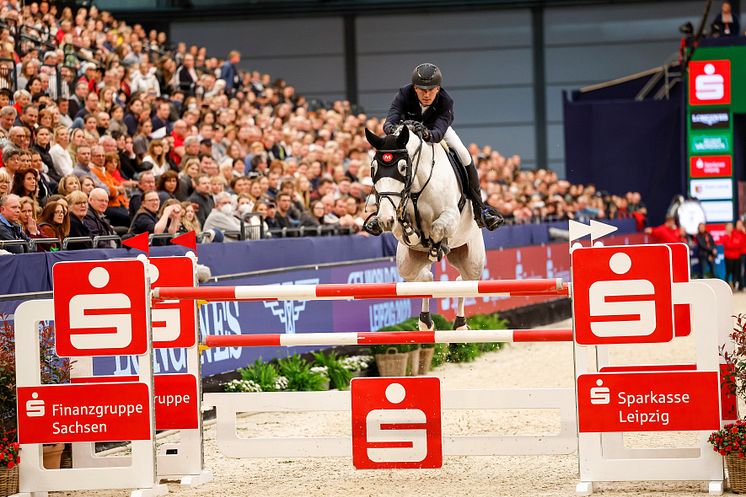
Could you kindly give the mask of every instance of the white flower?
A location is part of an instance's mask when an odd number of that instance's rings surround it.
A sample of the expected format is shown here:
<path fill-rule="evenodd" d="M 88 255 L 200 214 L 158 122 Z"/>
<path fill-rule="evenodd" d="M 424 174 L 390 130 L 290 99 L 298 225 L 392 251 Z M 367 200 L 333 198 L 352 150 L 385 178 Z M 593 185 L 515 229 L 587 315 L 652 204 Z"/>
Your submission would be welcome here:
<path fill-rule="evenodd" d="M 224 385 L 224 391 L 229 392 L 262 392 L 261 386 L 252 380 L 235 379 Z"/>
<path fill-rule="evenodd" d="M 344 368 L 350 371 L 359 371 L 367 369 L 369 365 L 373 360 L 373 357 L 368 355 L 358 355 L 354 356 L 350 356 L 340 359 L 340 362 Z"/>
<path fill-rule="evenodd" d="M 313 373 L 319 374 L 325 377 L 328 377 L 328 367 L 324 366 L 317 366 L 309 368 L 311 369 L 309 370 Z"/>
<path fill-rule="evenodd" d="M 288 379 L 284 376 L 278 376 L 275 381 L 275 389 L 279 391 L 282 391 L 286 389 L 288 385 Z"/>

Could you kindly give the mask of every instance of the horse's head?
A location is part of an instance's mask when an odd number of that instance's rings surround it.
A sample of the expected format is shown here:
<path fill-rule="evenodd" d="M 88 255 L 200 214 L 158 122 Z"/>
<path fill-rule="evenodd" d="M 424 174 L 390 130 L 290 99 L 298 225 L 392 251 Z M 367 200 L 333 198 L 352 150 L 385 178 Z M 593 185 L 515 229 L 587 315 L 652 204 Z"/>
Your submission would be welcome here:
<path fill-rule="evenodd" d="M 392 229 L 396 216 L 396 211 L 401 201 L 402 191 L 411 184 L 411 163 L 407 147 L 410 136 L 408 127 L 402 126 L 397 135 L 391 135 L 380 137 L 366 129 L 365 131 L 368 142 L 376 149 L 376 153 L 371 163 L 371 175 L 373 180 L 379 206 L 378 217 L 381 227 L 388 232 Z"/>

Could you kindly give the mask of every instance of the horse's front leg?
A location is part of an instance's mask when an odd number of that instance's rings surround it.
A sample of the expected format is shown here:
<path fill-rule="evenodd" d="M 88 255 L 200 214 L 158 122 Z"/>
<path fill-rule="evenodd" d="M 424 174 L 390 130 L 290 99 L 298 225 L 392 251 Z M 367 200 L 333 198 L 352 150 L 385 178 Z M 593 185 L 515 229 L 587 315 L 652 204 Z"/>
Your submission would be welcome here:
<path fill-rule="evenodd" d="M 436 244 L 445 239 L 452 238 L 456 231 L 461 217 L 459 211 L 454 208 L 446 208 L 432 224 L 430 228 L 430 238 Z"/>

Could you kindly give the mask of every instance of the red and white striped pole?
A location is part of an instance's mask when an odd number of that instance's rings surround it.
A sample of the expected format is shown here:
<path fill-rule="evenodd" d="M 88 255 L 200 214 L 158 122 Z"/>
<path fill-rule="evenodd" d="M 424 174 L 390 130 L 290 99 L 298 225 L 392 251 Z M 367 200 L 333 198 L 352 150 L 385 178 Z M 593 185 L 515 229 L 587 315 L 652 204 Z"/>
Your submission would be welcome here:
<path fill-rule="evenodd" d="M 276 334 L 216 335 L 207 335 L 204 345 L 208 347 L 253 347 L 276 346 L 328 346 L 402 344 L 468 343 L 490 343 L 573 342 L 572 329 L 522 329 L 517 330 L 459 330 L 396 332 L 342 332 L 320 333 Z"/>
<path fill-rule="evenodd" d="M 407 298 L 430 298 L 496 296 L 507 297 L 550 295 L 563 296 L 569 295 L 568 285 L 561 278 L 551 279 L 421 282 L 408 282 L 373 284 L 263 285 L 241 286 L 224 286 L 191 288 L 185 287 L 162 287 L 153 289 L 153 298 L 162 300 L 169 299 L 217 301 L 264 301 L 287 300 L 351 300 Z"/>

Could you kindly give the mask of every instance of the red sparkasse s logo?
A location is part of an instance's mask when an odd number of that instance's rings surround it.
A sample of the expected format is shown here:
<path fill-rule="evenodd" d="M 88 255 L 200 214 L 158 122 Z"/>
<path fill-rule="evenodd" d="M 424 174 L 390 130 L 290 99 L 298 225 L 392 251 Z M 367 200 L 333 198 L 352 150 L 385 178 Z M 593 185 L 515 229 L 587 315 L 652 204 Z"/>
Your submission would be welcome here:
<path fill-rule="evenodd" d="M 689 101 L 690 105 L 711 105 L 730 104 L 731 100 L 731 75 L 730 60 L 725 59 L 723 60 L 695 61 L 690 61 L 689 66 Z"/>
<path fill-rule="evenodd" d="M 573 307 L 576 341 L 583 345 L 668 342 L 674 337 L 671 248 L 665 245 L 644 245 L 583 248 L 575 249 L 572 254 Z"/>
<path fill-rule="evenodd" d="M 718 155 L 714 156 L 690 156 L 690 177 L 695 178 L 724 177 L 732 177 L 732 157 L 728 155 Z"/>
<path fill-rule="evenodd" d="M 153 348 L 162 348 L 191 347 L 196 343 L 195 318 L 195 305 L 193 300 L 170 300 L 168 301 L 154 301 L 152 307 Z M 189 257 L 165 257 L 149 259 L 151 266 L 151 288 L 164 287 L 194 287 L 194 271 L 192 261 Z"/>
<path fill-rule="evenodd" d="M 47 385 L 17 388 L 18 437 L 21 444 L 42 443 L 83 442 L 147 440 L 151 438 L 151 423 L 149 407 L 150 390 L 147 384 L 139 382 L 127 382 L 114 385 L 103 383 L 81 384 Z"/>
<path fill-rule="evenodd" d="M 717 372 L 695 371 L 658 372 L 602 373 L 585 374 L 578 377 L 578 419 L 580 432 L 620 432 L 714 430 L 720 428 L 720 384 Z"/>
<path fill-rule="evenodd" d="M 434 377 L 417 378 L 367 378 L 353 379 L 351 386 L 352 436 L 353 464 L 358 469 L 431 468 L 442 467 L 442 450 L 440 380 Z"/>
<path fill-rule="evenodd" d="M 128 355 L 140 355 L 146 353 L 148 346 L 148 318 L 147 314 L 145 264 L 137 260 L 116 260 L 118 261 L 64 262 L 55 264 L 53 268 L 56 350 L 59 357 Z"/>

